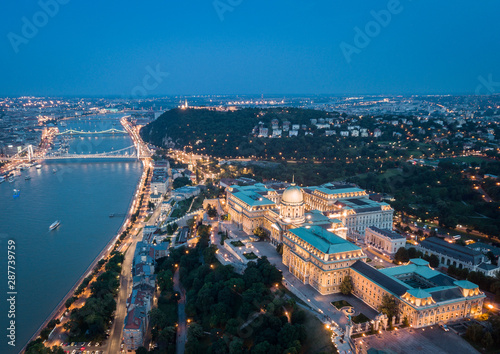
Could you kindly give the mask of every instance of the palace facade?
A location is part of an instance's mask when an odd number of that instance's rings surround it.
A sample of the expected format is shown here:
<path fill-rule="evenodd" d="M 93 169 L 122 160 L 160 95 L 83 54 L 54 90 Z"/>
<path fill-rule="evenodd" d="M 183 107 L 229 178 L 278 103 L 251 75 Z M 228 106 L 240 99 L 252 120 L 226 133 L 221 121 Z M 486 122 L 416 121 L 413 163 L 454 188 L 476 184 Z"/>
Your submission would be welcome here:
<path fill-rule="evenodd" d="M 370 306 L 377 310 L 381 304 L 383 295 L 387 294 L 395 297 L 399 303 L 400 313 L 398 317 L 398 323 L 406 317 L 410 325 L 416 328 L 459 320 L 465 318 L 471 318 L 481 314 L 485 295 L 479 289 L 478 285 L 465 280 L 457 280 L 431 268 L 428 262 L 422 259 L 413 259 L 406 265 L 393 267 L 378 270 L 363 262 L 356 262 L 350 268 L 350 273 L 354 288 L 353 294 Z"/>
<path fill-rule="evenodd" d="M 319 292 L 324 295 L 339 292 L 339 288 L 342 281 L 345 276 L 349 275 L 349 267 L 357 261 L 365 259 L 366 255 L 362 252 L 361 248 L 346 240 L 318 226 L 306 226 L 288 230 L 284 235 L 283 242 L 283 256 L 282 261 L 285 266 L 287 266 L 290 272 L 305 284 L 309 284 Z"/>
<path fill-rule="evenodd" d="M 268 231 L 272 244 L 277 245 L 283 242 L 283 235 L 287 230 L 308 224 L 322 227 L 335 233 L 339 236 L 356 241 L 363 241 L 366 227 L 373 226 L 385 229 L 392 229 L 393 210 L 387 203 L 372 201 L 364 190 L 349 185 L 328 183 L 319 187 L 299 187 L 294 184 L 285 189 L 276 190 L 263 184 L 258 183 L 250 186 L 240 186 L 234 185 L 226 188 L 226 194 L 228 213 L 232 222 L 245 232 L 251 234 L 257 227 L 261 227 Z"/>
<path fill-rule="evenodd" d="M 301 188 L 293 184 L 285 189 L 272 189 L 260 183 L 250 186 L 231 186 L 226 189 L 228 214 L 233 222 L 250 235 L 258 226 L 268 231 L 271 243 L 275 245 L 283 244 L 282 262 L 297 279 L 311 286 L 323 295 L 340 292 L 340 285 L 349 276 L 353 286 L 353 294 L 377 311 L 385 294 L 395 297 L 401 311 L 395 320 L 400 323 L 405 317 L 413 327 L 421 327 L 480 315 L 485 296 L 479 289 L 477 285 L 467 281 L 458 281 L 431 268 L 427 262 L 421 259 L 413 259 L 406 265 L 378 270 L 365 262 L 367 258 L 360 247 L 348 240 L 363 241 L 390 254 L 399 246 L 405 243 L 405 239 L 391 232 L 393 209 L 385 203 L 379 203 L 369 199 L 365 191 L 352 186 L 328 184 L 320 187 Z M 368 239 L 364 240 L 366 228 L 368 232 Z"/>
<path fill-rule="evenodd" d="M 418 328 L 436 324 L 450 322 L 465 318 L 471 318 L 481 314 L 485 296 L 476 284 L 463 280 L 457 280 L 431 268 L 428 262 L 422 259 L 412 259 L 408 264 L 379 270 L 365 263 L 366 257 L 360 247 L 318 226 L 306 226 L 288 230 L 283 237 L 283 263 L 295 277 L 305 284 L 309 284 L 323 295 L 340 292 L 340 284 L 349 275 L 353 286 L 353 294 L 371 307 L 378 311 L 384 295 L 394 296 L 399 306 L 399 315 L 394 319 L 396 323 L 401 323 L 405 317 L 411 326 Z"/>

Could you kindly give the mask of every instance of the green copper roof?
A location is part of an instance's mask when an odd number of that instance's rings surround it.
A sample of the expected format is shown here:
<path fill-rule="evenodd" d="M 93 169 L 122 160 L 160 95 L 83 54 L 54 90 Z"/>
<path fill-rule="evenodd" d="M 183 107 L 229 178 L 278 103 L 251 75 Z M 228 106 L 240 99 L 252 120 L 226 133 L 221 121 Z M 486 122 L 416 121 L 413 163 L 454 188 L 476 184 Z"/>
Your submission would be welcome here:
<path fill-rule="evenodd" d="M 292 233 L 299 238 L 308 243 L 320 251 L 327 254 L 331 254 L 343 252 L 360 250 L 360 248 L 352 243 L 338 236 L 331 232 L 327 231 L 320 227 L 316 226 L 309 227 L 302 227 L 289 230 Z"/>
<path fill-rule="evenodd" d="M 433 277 L 442 273 L 432 269 L 426 265 L 418 265 L 414 264 L 411 264 L 382 269 L 380 271 L 387 275 L 392 276 L 396 276 L 402 274 L 415 273 L 421 276 L 426 279 L 429 279 Z"/>
<path fill-rule="evenodd" d="M 241 200 L 245 203 L 251 206 L 258 206 L 271 205 L 275 204 L 275 203 L 259 194 L 254 192 L 237 192 L 232 195 Z"/>
<path fill-rule="evenodd" d="M 469 281 L 465 280 L 458 280 L 454 282 L 454 284 L 462 288 L 467 289 L 475 289 L 479 286 Z"/>
<path fill-rule="evenodd" d="M 410 263 L 417 264 L 415 265 L 422 266 L 426 266 L 430 263 L 429 262 L 424 260 L 425 259 L 417 258 L 412 258 L 414 259 L 410 259 Z"/>
<path fill-rule="evenodd" d="M 420 299 L 424 299 L 432 296 L 427 292 L 419 288 L 416 289 L 411 289 L 407 291 L 409 294 L 416 298 Z"/>

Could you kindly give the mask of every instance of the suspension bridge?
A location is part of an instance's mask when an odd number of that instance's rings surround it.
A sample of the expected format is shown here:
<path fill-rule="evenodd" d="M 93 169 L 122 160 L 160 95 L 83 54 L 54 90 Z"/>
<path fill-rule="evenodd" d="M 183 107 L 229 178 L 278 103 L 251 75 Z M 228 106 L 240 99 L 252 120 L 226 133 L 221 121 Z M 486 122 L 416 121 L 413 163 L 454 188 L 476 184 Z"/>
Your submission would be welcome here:
<path fill-rule="evenodd" d="M 98 153 L 99 152 L 91 153 L 70 153 L 70 152 L 62 154 L 60 153 L 50 153 L 46 154 L 43 158 L 45 160 L 77 159 L 139 159 L 142 157 L 148 157 L 146 156 L 141 156 L 141 155 L 134 145 L 121 149 Z"/>
<path fill-rule="evenodd" d="M 34 154 L 32 145 L 29 145 L 15 155 L 7 157 L 0 156 L 0 161 L 16 161 L 33 162 L 31 161 L 40 159 L 47 160 L 56 160 L 79 159 L 138 159 L 151 157 L 148 153 L 141 148 L 137 149 L 135 145 L 120 149 L 106 152 L 96 153 L 88 152 L 90 153 L 67 153 L 63 154 L 51 152 L 43 156 L 38 156 Z"/>
<path fill-rule="evenodd" d="M 32 145 L 27 146 L 16 154 L 12 156 L 0 156 L 0 161 L 22 161 L 31 162 L 38 159 L 49 160 L 76 159 L 133 159 L 150 158 L 151 156 L 149 149 L 143 143 L 138 134 L 129 128 L 127 130 L 127 125 L 124 126 L 126 130 L 122 130 L 114 128 L 100 131 L 81 131 L 73 129 L 70 129 L 57 133 L 57 135 L 86 135 L 109 134 L 130 134 L 133 141 L 134 145 L 122 149 L 98 153 L 90 151 L 87 153 L 81 153 L 69 152 L 63 153 L 56 151 L 49 151 L 47 154 L 43 155 L 39 153 L 35 154 Z"/>
<path fill-rule="evenodd" d="M 115 128 L 105 130 L 101 131 L 93 131 L 95 132 L 87 131 L 81 131 L 73 129 L 70 129 L 62 131 L 56 134 L 57 135 L 59 136 L 64 135 L 91 135 L 112 134 L 129 134 L 124 130 L 117 129 Z"/>

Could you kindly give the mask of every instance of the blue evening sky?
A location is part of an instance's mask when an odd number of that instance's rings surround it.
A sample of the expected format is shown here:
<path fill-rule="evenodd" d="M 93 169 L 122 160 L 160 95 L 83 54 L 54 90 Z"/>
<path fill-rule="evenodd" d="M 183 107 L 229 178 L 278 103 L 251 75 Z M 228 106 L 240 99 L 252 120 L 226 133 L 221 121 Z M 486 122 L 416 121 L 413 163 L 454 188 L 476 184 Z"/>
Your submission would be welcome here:
<path fill-rule="evenodd" d="M 347 1 L 331 0 L 132 0 L 59 0 L 62 4 L 50 15 L 43 15 L 40 3 L 52 3 L 58 0 L 3 1 L 0 7 L 0 95 L 130 95 L 137 86 L 144 87 L 144 78 L 157 68 L 168 76 L 161 74 L 156 81 L 149 78 L 145 81 L 149 95 L 180 94 L 278 94 L 322 93 L 345 94 L 473 93 L 479 82 L 478 77 L 492 75 L 495 82 L 500 82 L 500 2 L 496 0 L 467 1 L 459 0 L 351 0 Z M 384 18 L 383 26 L 374 22 L 373 11 L 387 10 L 388 6 L 394 11 L 390 19 Z M 364 41 L 355 41 L 356 27 L 366 36 Z"/>

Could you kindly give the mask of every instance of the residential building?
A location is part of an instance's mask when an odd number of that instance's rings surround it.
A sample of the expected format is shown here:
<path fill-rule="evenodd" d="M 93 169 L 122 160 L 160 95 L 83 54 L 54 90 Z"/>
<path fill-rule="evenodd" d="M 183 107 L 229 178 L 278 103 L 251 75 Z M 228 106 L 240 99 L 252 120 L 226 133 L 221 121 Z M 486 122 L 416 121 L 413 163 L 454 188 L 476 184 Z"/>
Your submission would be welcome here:
<path fill-rule="evenodd" d="M 135 350 L 142 346 L 144 341 L 144 335 L 146 330 L 147 324 L 147 313 L 145 307 L 135 307 L 130 311 L 128 312 L 125 321 L 123 332 L 124 341 L 127 349 L 131 350 Z"/>

